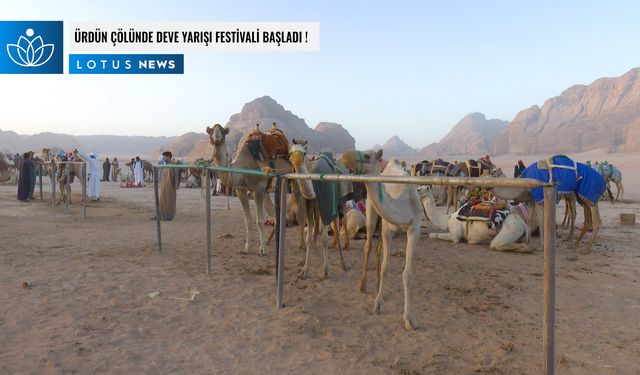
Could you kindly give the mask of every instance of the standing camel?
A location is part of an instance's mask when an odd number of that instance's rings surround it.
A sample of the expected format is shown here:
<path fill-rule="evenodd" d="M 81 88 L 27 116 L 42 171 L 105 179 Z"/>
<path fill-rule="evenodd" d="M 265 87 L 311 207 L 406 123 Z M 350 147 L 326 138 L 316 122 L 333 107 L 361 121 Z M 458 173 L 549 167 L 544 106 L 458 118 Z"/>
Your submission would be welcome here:
<path fill-rule="evenodd" d="M 264 203 L 268 181 L 267 175 L 262 176 L 234 173 L 220 172 L 220 177 L 224 186 L 232 186 L 235 190 L 243 209 L 246 234 L 245 245 L 241 252 L 246 254 L 250 246 L 250 228 L 251 216 L 248 195 L 250 191 L 255 201 L 259 242 L 258 255 L 266 255 L 266 240 L 264 232 Z M 229 128 L 225 128 L 216 123 L 213 127 L 207 127 L 206 131 L 209 135 L 210 142 L 213 146 L 213 161 L 217 166 L 259 170 L 268 166 L 254 157 L 252 150 L 263 148 L 261 144 L 252 143 L 261 141 L 252 139 L 256 132 L 247 133 L 240 141 L 233 159 L 229 159 L 226 137 L 229 132 Z M 277 170 L 291 170 L 288 161 L 276 157 L 273 161 L 273 167 Z"/>
<path fill-rule="evenodd" d="M 604 178 L 608 187 L 611 181 L 615 183 L 617 192 L 615 200 L 616 201 L 620 200 L 621 201 L 623 200 L 624 188 L 622 184 L 622 174 L 619 169 L 612 164 L 607 162 L 599 163 L 599 172 Z"/>
<path fill-rule="evenodd" d="M 526 221 L 528 217 L 519 205 L 514 207 L 507 204 L 508 214 L 499 225 L 490 225 L 489 221 L 462 220 L 458 218 L 463 207 L 448 216 L 438 212 L 433 195 L 428 188 L 420 187 L 419 191 L 425 212 L 430 221 L 440 229 L 447 230 L 447 233 L 430 233 L 429 237 L 433 239 L 439 239 L 457 243 L 463 240 L 470 244 L 479 244 L 490 240 L 490 249 L 496 251 L 511 251 L 529 253 L 534 250 L 528 244 L 530 236 L 530 229 Z M 526 241 L 520 244 L 521 239 Z"/>
<path fill-rule="evenodd" d="M 413 255 L 420 236 L 420 224 L 423 212 L 416 186 L 404 184 L 384 184 L 373 182 L 365 183 L 367 191 L 367 238 L 364 250 L 365 259 L 363 277 L 366 281 L 366 269 L 374 230 L 378 215 L 382 216 L 382 229 L 381 233 L 383 256 L 380 273 L 380 280 L 374 306 L 374 313 L 380 313 L 382 307 L 384 278 L 388 267 L 389 251 L 393 232 L 402 229 L 407 231 L 407 240 L 403 275 L 404 297 L 404 311 L 403 315 L 404 327 L 409 330 L 417 328 L 411 310 L 411 299 L 412 267 Z M 344 153 L 341 159 L 343 164 L 356 173 L 376 176 L 380 174 L 377 164 L 382 157 L 382 150 L 365 152 L 351 151 Z M 381 175 L 400 176 L 408 175 L 397 159 L 391 158 Z"/>
<path fill-rule="evenodd" d="M 557 155 L 533 164 L 523 170 L 522 177 L 536 179 L 540 181 L 557 183 L 557 190 L 560 196 L 565 198 L 568 205 L 571 223 L 575 223 L 575 201 L 572 197 L 580 199 L 584 210 L 585 221 L 580 234 L 574 246 L 577 247 L 589 229 L 593 231 L 591 238 L 582 253 L 587 254 L 591 252 L 593 242 L 597 237 L 599 228 L 602 223 L 598 207 L 598 201 L 606 189 L 605 179 L 596 171 L 587 165 L 575 162 L 566 156 L 562 155 Z M 543 188 L 532 188 L 494 187 L 490 189 L 492 193 L 502 199 L 533 203 L 529 222 L 538 226 L 542 240 L 544 235 L 542 222 L 543 218 L 542 204 L 543 200 Z"/>
<path fill-rule="evenodd" d="M 68 199 L 69 204 L 71 204 L 71 196 L 66 197 L 66 186 L 71 184 L 77 178 L 81 184 L 85 185 L 87 181 L 83 181 L 82 172 L 82 162 L 87 163 L 78 154 L 76 149 L 74 152 L 73 160 L 66 156 L 61 149 L 58 154 L 57 161 L 64 162 L 72 161 L 74 163 L 62 163 L 58 164 L 56 181 L 58 181 L 60 194 L 57 204 L 61 204 L 63 198 Z M 86 196 L 81 199 L 86 199 Z M 69 187 L 69 193 L 71 190 Z M 55 197 L 51 198 L 55 200 Z"/>
<path fill-rule="evenodd" d="M 316 247 L 316 241 L 312 240 L 314 227 L 316 222 L 320 224 L 324 264 L 323 262 L 324 277 L 328 276 L 328 228 L 339 219 L 338 206 L 341 198 L 352 190 L 349 186 L 340 188 L 341 184 L 337 182 L 312 181 L 308 180 L 297 180 L 300 190 L 305 202 L 298 205 L 306 207 L 306 223 L 308 228 L 305 241 L 306 249 L 306 255 L 304 264 L 299 276 L 303 278 L 307 276 L 309 257 L 311 246 Z M 299 141 L 294 139 L 290 151 L 290 161 L 296 173 L 305 174 L 322 174 L 345 173 L 347 170 L 338 170 L 340 167 L 326 155 L 322 154 L 312 162 L 308 161 L 306 155 L 306 141 Z M 338 233 L 337 229 L 334 229 L 334 234 L 338 239 L 338 247 L 342 268 L 346 270 Z"/>

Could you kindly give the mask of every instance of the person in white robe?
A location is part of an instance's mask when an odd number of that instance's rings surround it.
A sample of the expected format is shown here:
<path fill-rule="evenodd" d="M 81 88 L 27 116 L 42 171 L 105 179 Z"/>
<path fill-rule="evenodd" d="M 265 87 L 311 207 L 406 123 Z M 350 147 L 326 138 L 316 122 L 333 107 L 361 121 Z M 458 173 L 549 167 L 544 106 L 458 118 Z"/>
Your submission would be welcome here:
<path fill-rule="evenodd" d="M 94 201 L 99 201 L 100 197 L 100 184 L 101 172 L 100 163 L 97 158 L 97 156 L 93 151 L 88 155 L 78 151 L 78 155 L 87 162 L 87 170 L 88 188 L 89 186 L 88 193 L 89 197 Z"/>
<path fill-rule="evenodd" d="M 144 172 L 142 159 L 141 161 L 139 157 L 136 157 L 134 165 L 134 180 L 136 185 L 140 186 L 144 186 Z"/>

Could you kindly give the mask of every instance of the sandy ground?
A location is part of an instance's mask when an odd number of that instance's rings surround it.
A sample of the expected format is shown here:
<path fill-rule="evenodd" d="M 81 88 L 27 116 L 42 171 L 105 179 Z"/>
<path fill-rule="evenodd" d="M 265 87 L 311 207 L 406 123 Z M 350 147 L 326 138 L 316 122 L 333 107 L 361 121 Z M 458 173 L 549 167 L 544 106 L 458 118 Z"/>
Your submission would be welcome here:
<path fill-rule="evenodd" d="M 532 374 L 542 372 L 542 251 L 527 255 L 491 252 L 486 245 L 451 244 L 427 239 L 432 227 L 425 221 L 414 262 L 413 307 L 419 330 L 408 332 L 402 327 L 402 274 L 404 238 L 395 237 L 382 315 L 372 314 L 375 276 L 370 274 L 367 294 L 360 293 L 356 288 L 362 267 L 362 240 L 356 240 L 345 254 L 349 271 L 339 269 L 336 250 L 330 252 L 330 273 L 328 279 L 321 278 L 321 255 L 313 253 L 309 279 L 295 281 L 303 255 L 298 248 L 298 230 L 287 231 L 285 309 L 275 310 L 275 250 L 270 247 L 268 257 L 257 256 L 255 243 L 250 255 L 239 254 L 244 241 L 243 220 L 237 199 L 231 199 L 231 210 L 226 210 L 226 198 L 213 197 L 213 234 L 214 242 L 213 275 L 204 274 L 206 244 L 203 197 L 197 189 L 181 189 L 178 193 L 178 214 L 174 222 L 163 224 L 164 253 L 156 253 L 152 188 L 121 189 L 114 183 L 103 183 L 102 202 L 89 204 L 87 221 L 83 223 L 81 205 L 75 203 L 69 212 L 40 201 L 24 204 L 15 200 L 16 185 L 0 187 L 0 374 L 118 373 L 241 374 L 340 374 L 344 373 L 409 374 Z M 619 226 L 620 212 L 640 213 L 640 179 L 623 166 L 628 203 L 601 203 L 604 225 L 592 255 L 577 255 L 560 241 L 557 260 L 557 369 L 559 374 L 640 374 L 640 253 L 636 242 L 640 226 Z M 195 288 L 199 293 L 193 302 L 187 300 Z M 160 298 L 149 298 L 150 293 L 158 291 Z"/>

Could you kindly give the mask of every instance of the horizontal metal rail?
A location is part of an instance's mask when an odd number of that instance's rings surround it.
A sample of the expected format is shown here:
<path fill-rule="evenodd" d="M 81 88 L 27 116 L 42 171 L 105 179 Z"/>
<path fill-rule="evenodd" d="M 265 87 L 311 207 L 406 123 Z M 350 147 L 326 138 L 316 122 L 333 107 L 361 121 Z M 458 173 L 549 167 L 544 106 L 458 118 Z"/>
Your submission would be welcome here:
<path fill-rule="evenodd" d="M 257 175 L 268 177 L 273 177 L 280 176 L 288 179 L 305 180 L 334 181 L 370 182 L 391 183 L 397 183 L 427 185 L 448 185 L 461 186 L 463 185 L 481 187 L 520 187 L 525 188 L 552 187 L 553 183 L 546 183 L 538 180 L 526 178 L 506 178 L 484 177 L 453 177 L 419 176 L 360 175 L 344 174 L 307 174 L 287 173 L 283 175 L 265 171 L 258 170 L 227 167 L 177 164 L 162 165 L 154 166 L 154 168 L 170 168 L 174 169 L 195 168 L 205 169 L 224 172 Z"/>

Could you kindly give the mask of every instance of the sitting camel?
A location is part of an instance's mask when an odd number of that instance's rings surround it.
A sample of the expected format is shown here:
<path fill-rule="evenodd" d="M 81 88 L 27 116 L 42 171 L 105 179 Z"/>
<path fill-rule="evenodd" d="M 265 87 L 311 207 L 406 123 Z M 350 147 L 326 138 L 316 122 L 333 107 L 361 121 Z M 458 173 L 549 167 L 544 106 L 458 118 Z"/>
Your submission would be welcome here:
<path fill-rule="evenodd" d="M 378 292 L 374 305 L 374 313 L 380 313 L 383 300 L 383 290 L 384 278 L 388 267 L 389 253 L 393 232 L 401 229 L 406 230 L 407 240 L 403 275 L 404 297 L 404 311 L 403 315 L 404 327 L 409 330 L 417 328 L 411 310 L 411 293 L 413 255 L 420 236 L 420 227 L 423 211 L 417 189 L 414 185 L 400 184 L 384 184 L 373 182 L 365 183 L 367 191 L 367 238 L 364 249 L 365 255 L 363 274 L 361 281 L 361 289 L 363 289 L 363 279 L 366 284 L 366 273 L 369 253 L 378 215 L 382 216 L 382 229 L 381 233 L 383 256 L 379 278 Z M 344 165 L 357 174 L 363 174 L 376 176 L 380 175 L 377 164 L 382 157 L 382 150 L 361 152 L 357 151 L 348 151 L 342 155 L 341 160 Z M 404 176 L 408 175 L 397 159 L 391 158 L 381 175 L 396 176 Z"/>
<path fill-rule="evenodd" d="M 259 242 L 258 255 L 266 255 L 266 240 L 264 232 L 264 204 L 268 180 L 267 176 L 261 176 L 235 173 L 219 172 L 223 185 L 234 188 L 243 208 L 246 233 L 245 245 L 241 252 L 247 254 L 250 244 L 250 228 L 251 216 L 248 195 L 250 191 L 255 201 Z M 213 127 L 207 127 L 206 131 L 209 135 L 210 142 L 213 146 L 213 155 L 212 159 L 215 165 L 226 167 L 260 170 L 268 166 L 253 154 L 258 150 L 264 147 L 259 139 L 253 139 L 257 135 L 261 135 L 258 129 L 245 135 L 240 141 L 233 159 L 229 159 L 226 136 L 229 132 L 229 128 L 225 128 L 216 123 Z M 288 161 L 279 157 L 270 160 L 277 171 L 290 171 L 291 167 Z"/>
<path fill-rule="evenodd" d="M 324 261 L 323 265 L 324 277 L 328 276 L 328 228 L 338 220 L 339 202 L 343 196 L 349 193 L 352 188 L 350 183 L 345 184 L 333 182 L 302 180 L 298 179 L 297 183 L 305 202 L 299 204 L 299 207 L 306 206 L 306 220 L 307 230 L 305 242 L 306 248 L 306 254 L 305 261 L 299 276 L 303 278 L 307 276 L 309 257 L 311 246 L 316 247 L 316 239 L 311 228 L 315 228 L 316 222 L 320 227 Z M 291 164 L 297 174 L 323 174 L 343 173 L 347 172 L 327 155 L 322 154 L 311 163 L 306 156 L 306 141 L 293 139 L 293 143 L 289 151 Z M 338 239 L 338 246 L 342 268 L 346 270 L 337 230 L 334 228 L 334 234 Z"/>
<path fill-rule="evenodd" d="M 564 196 L 569 207 L 570 219 L 571 223 L 575 223 L 575 205 L 573 197 L 581 201 L 584 211 L 585 221 L 580 234 L 574 246 L 577 247 L 589 229 L 593 231 L 591 238 L 582 253 L 587 254 L 591 252 L 593 242 L 597 237 L 599 228 L 602 223 L 598 207 L 598 201 L 606 189 L 605 179 L 596 171 L 587 165 L 575 162 L 566 156 L 562 155 L 557 155 L 548 159 L 540 161 L 531 165 L 524 170 L 521 176 L 525 178 L 531 178 L 546 182 L 550 181 L 557 183 L 557 190 L 561 198 Z M 543 240 L 543 212 L 542 208 L 543 198 L 542 188 L 532 188 L 494 187 L 490 189 L 492 193 L 502 199 L 513 200 L 519 203 L 532 203 L 529 222 L 532 226 L 537 225 Z"/>
<path fill-rule="evenodd" d="M 489 221 L 463 220 L 459 219 L 459 215 L 464 207 L 462 207 L 447 217 L 438 211 L 435 204 L 433 195 L 429 189 L 422 186 L 419 190 L 422 204 L 429 220 L 440 229 L 449 231 L 445 233 L 430 233 L 429 237 L 433 239 L 439 239 L 457 243 L 463 240 L 470 244 L 478 244 L 490 241 L 490 249 L 496 251 L 511 251 L 529 253 L 533 251 L 528 242 L 530 237 L 530 229 L 527 223 L 527 214 L 523 205 L 513 206 L 507 205 L 509 213 L 498 226 Z"/>

